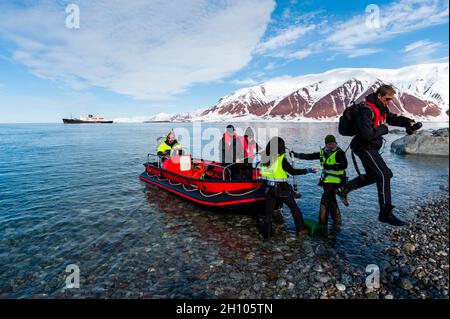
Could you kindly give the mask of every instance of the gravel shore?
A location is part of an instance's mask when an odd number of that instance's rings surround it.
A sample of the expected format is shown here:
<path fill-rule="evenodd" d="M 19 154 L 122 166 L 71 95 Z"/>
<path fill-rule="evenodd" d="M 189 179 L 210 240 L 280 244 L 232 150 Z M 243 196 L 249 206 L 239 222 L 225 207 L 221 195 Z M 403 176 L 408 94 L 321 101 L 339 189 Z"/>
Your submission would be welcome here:
<path fill-rule="evenodd" d="M 380 276 L 379 287 L 367 287 L 366 279 L 369 274 L 363 269 L 352 269 L 348 262 L 333 246 L 333 241 L 308 239 L 300 241 L 291 237 L 284 238 L 283 243 L 276 242 L 283 239 L 274 239 L 262 245 L 262 251 L 258 254 L 251 253 L 246 256 L 247 263 L 243 264 L 242 272 L 231 272 L 229 276 L 217 274 L 217 281 L 209 286 L 217 297 L 258 298 L 319 298 L 324 299 L 357 298 L 382 299 L 411 298 L 448 298 L 449 276 L 448 272 L 449 258 L 448 253 L 449 227 L 448 190 L 447 194 L 424 205 L 415 207 L 415 217 L 406 227 L 400 228 L 389 227 L 386 232 L 391 244 L 382 252 L 385 256 L 377 265 Z M 264 260 L 265 250 L 270 258 L 267 262 Z"/>
<path fill-rule="evenodd" d="M 406 227 L 396 228 L 380 224 L 375 219 L 370 228 L 381 227 L 381 231 L 367 232 L 352 228 L 349 235 L 355 237 L 354 247 L 363 253 L 375 246 L 379 247 L 374 255 L 363 255 L 362 261 L 356 264 L 351 261 L 352 257 L 339 241 L 344 234 L 338 232 L 335 238 L 296 238 L 283 221 L 289 212 L 276 215 L 274 222 L 274 236 L 266 242 L 257 233 L 257 226 L 261 218 L 253 215 L 214 214 L 194 209 L 182 209 L 186 204 L 179 200 L 169 200 L 161 195 L 160 206 L 164 211 L 160 218 L 161 227 L 155 223 L 149 226 L 149 232 L 164 239 L 155 243 L 146 240 L 115 243 L 120 253 L 117 258 L 108 253 L 111 245 L 99 243 L 92 250 L 101 252 L 113 259 L 103 262 L 104 266 L 98 267 L 93 266 L 81 280 L 82 289 L 66 290 L 58 288 L 65 279 L 63 274 L 46 284 L 45 293 L 34 297 L 39 298 L 249 298 L 265 298 L 347 299 L 448 298 L 449 231 L 448 188 L 444 195 L 420 206 L 412 207 L 416 216 Z M 379 287 L 367 287 L 366 266 L 372 264 L 379 268 Z M 0 287 L 0 296 L 11 297 L 13 292 L 19 289 L 12 286 Z M 92 261 L 97 263 L 98 256 L 93 254 Z M 142 221 L 148 216 L 143 212 Z M 108 270 L 112 262 L 115 268 Z"/>
<path fill-rule="evenodd" d="M 389 231 L 395 245 L 385 250 L 387 254 L 391 255 L 390 263 L 385 270 L 387 274 L 383 279 L 383 286 L 396 297 L 407 298 L 448 298 L 449 276 L 449 210 L 448 191 L 446 196 L 423 207 L 416 207 L 417 211 L 416 218 L 408 227 Z"/>

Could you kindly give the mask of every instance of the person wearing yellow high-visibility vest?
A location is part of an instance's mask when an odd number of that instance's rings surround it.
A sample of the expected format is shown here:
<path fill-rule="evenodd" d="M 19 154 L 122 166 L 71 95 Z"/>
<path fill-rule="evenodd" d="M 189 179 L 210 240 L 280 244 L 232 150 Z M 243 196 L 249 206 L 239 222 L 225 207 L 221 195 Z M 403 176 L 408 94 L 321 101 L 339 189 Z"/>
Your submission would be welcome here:
<path fill-rule="evenodd" d="M 176 140 L 175 135 L 173 131 L 171 131 L 166 137 L 166 139 L 158 146 L 157 151 L 157 155 L 161 157 L 168 157 L 172 155 L 178 155 L 176 154 L 172 154 L 177 151 L 181 151 L 182 147 L 180 143 Z"/>
<path fill-rule="evenodd" d="M 272 232 L 272 224 L 273 214 L 276 203 L 281 201 L 289 207 L 294 220 L 297 234 L 300 237 L 308 234 L 300 208 L 296 204 L 291 187 L 288 183 L 288 174 L 293 175 L 301 175 L 309 173 L 314 173 L 317 171 L 311 168 L 305 169 L 295 169 L 290 165 L 285 156 L 286 150 L 284 139 L 277 137 L 273 137 L 266 146 L 265 152 L 263 152 L 261 160 L 261 178 L 267 180 L 266 188 L 265 214 L 262 229 L 262 234 L 265 239 L 269 238 Z"/>
<path fill-rule="evenodd" d="M 336 200 L 336 189 L 346 183 L 346 174 L 345 170 L 348 165 L 347 159 L 344 151 L 337 145 L 336 138 L 332 135 L 327 135 L 325 138 L 325 146 L 319 152 L 306 154 L 302 153 L 291 152 L 296 158 L 307 160 L 319 160 L 323 169 L 319 185 L 323 186 L 324 192 L 322 196 L 320 205 L 319 222 L 323 225 L 328 225 L 328 215 L 330 214 L 333 220 L 334 225 L 338 226 L 341 221 L 339 207 Z"/>

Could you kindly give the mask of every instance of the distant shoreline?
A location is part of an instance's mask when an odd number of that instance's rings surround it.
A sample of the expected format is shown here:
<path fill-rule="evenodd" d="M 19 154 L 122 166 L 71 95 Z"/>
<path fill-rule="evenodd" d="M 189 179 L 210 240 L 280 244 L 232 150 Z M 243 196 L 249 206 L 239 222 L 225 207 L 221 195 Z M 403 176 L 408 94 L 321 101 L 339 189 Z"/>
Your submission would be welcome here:
<path fill-rule="evenodd" d="M 265 119 L 257 120 L 247 120 L 231 119 L 229 120 L 211 120 L 179 121 L 155 121 L 133 122 L 116 122 L 115 119 L 113 124 L 136 124 L 169 123 L 176 123 L 178 124 L 199 122 L 204 123 L 240 123 L 238 122 L 247 123 L 251 122 L 258 123 L 309 123 L 307 124 L 316 123 L 338 123 L 338 119 L 334 120 L 325 120 L 321 121 L 317 120 L 308 121 L 288 120 L 281 120 L 276 119 L 272 120 L 263 120 Z M 23 124 L 64 124 L 59 122 L 0 122 L 0 125 Z M 449 119 L 445 120 L 420 120 L 421 122 L 426 123 L 449 123 Z M 94 124 L 93 122 L 88 124 Z M 102 124 L 101 122 L 97 124 Z"/>

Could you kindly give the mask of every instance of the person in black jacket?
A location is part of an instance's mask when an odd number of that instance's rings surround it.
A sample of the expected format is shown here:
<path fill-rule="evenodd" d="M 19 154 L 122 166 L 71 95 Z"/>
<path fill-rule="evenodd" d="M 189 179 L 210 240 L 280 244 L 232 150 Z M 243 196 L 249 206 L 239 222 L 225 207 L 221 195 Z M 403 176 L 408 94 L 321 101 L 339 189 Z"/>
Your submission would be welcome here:
<path fill-rule="evenodd" d="M 303 169 L 294 169 L 290 164 L 285 157 L 286 149 L 284 139 L 277 137 L 273 137 L 267 145 L 265 151 L 262 155 L 261 162 L 261 178 L 267 180 L 266 189 L 265 214 L 262 232 L 264 239 L 267 239 L 271 234 L 273 214 L 274 209 L 277 202 L 281 202 L 285 204 L 290 208 L 294 221 L 298 237 L 301 237 L 308 234 L 301 212 L 295 201 L 291 188 L 287 181 L 288 175 L 303 175 L 309 173 L 316 173 L 317 170 L 313 168 Z"/>
<path fill-rule="evenodd" d="M 235 134 L 235 129 L 233 125 L 228 125 L 219 145 L 219 150 L 221 157 L 221 162 L 225 164 L 236 163 L 238 143 L 236 132 Z"/>
<path fill-rule="evenodd" d="M 323 169 L 319 185 L 323 187 L 323 193 L 320 204 L 319 223 L 326 226 L 328 223 L 328 215 L 331 215 L 334 225 L 338 226 L 341 221 L 339 208 L 336 199 L 336 189 L 346 183 L 346 175 L 345 171 L 348 165 L 347 159 L 345 153 L 337 144 L 335 136 L 331 135 L 327 135 L 325 138 L 325 146 L 319 152 L 311 153 L 297 153 L 292 150 L 291 154 L 300 159 L 309 160 L 319 160 Z"/>
<path fill-rule="evenodd" d="M 389 111 L 388 105 L 395 97 L 395 90 L 390 85 L 381 85 L 376 92 L 367 96 L 364 105 L 360 106 L 356 114 L 355 124 L 356 128 L 356 134 L 351 142 L 351 150 L 360 158 L 365 170 L 365 174 L 360 175 L 345 185 L 337 189 L 337 193 L 341 199 L 344 205 L 348 206 L 347 194 L 351 191 L 376 183 L 380 208 L 379 221 L 396 226 L 403 226 L 405 223 L 396 217 L 392 211 L 395 206 L 392 206 L 390 181 L 393 176 L 392 172 L 388 167 L 379 152 L 383 144 L 383 135 L 388 134 L 388 128 L 386 124 L 403 127 L 410 131 L 421 127 L 412 119 L 394 114 Z"/>
<path fill-rule="evenodd" d="M 229 168 L 227 170 L 231 174 L 230 178 L 234 180 L 240 179 L 240 169 L 239 165 L 235 165 L 241 160 L 239 159 L 243 157 L 241 153 L 242 153 L 239 140 L 235 130 L 234 126 L 230 124 L 231 125 L 227 125 L 225 133 L 224 133 L 219 145 L 219 152 L 221 156 L 221 164 Z"/>

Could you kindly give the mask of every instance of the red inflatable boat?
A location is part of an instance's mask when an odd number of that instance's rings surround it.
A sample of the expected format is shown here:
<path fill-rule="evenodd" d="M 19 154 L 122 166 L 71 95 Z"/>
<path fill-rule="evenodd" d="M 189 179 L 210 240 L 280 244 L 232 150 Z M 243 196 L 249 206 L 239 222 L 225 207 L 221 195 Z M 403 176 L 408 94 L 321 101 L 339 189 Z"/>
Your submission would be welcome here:
<path fill-rule="evenodd" d="M 221 206 L 230 206 L 251 203 L 263 202 L 265 199 L 264 193 L 265 189 L 265 181 L 260 178 L 260 170 L 256 168 L 252 168 L 251 173 L 251 178 L 243 180 L 231 180 L 231 166 L 235 164 L 225 166 L 213 161 L 209 161 L 200 159 L 192 159 L 190 155 L 173 156 L 161 162 L 160 158 L 154 155 L 149 154 L 147 162 L 144 164 L 145 170 L 140 176 L 140 180 L 156 186 L 178 195 L 199 204 L 216 207 Z"/>

